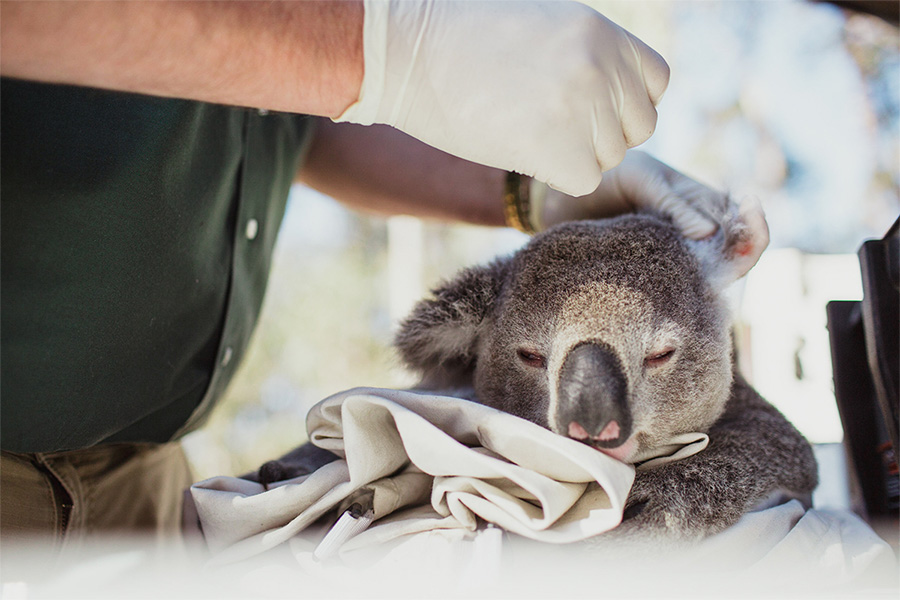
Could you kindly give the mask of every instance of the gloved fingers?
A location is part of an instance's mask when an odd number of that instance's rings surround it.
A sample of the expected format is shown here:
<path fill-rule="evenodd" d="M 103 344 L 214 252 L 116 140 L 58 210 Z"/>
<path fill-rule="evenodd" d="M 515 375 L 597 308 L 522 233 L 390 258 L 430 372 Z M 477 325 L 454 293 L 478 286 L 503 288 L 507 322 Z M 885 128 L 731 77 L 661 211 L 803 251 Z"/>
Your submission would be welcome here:
<path fill-rule="evenodd" d="M 687 236 L 696 239 L 702 239 L 713 235 L 722 223 L 725 209 L 729 201 L 726 193 L 711 188 L 663 164 L 665 168 L 663 175 L 669 184 L 671 195 L 664 200 L 670 204 L 661 210 L 670 214 L 675 222 Z"/>
<path fill-rule="evenodd" d="M 598 145 L 594 140 L 592 149 L 588 142 L 583 151 L 573 152 L 571 148 L 561 148 L 557 151 L 544 152 L 547 160 L 540 164 L 533 177 L 544 182 L 551 188 L 573 197 L 585 196 L 595 191 L 602 181 L 603 171 L 609 168 L 607 164 L 614 166 L 620 162 L 625 152 L 625 143 L 620 129 L 615 128 L 612 133 L 618 135 L 618 139 L 611 135 L 608 140 L 615 140 L 611 143 Z M 596 156 L 594 151 L 600 147 L 604 156 Z"/>
<path fill-rule="evenodd" d="M 722 217 L 727 196 L 684 175 L 643 152 L 631 151 L 620 166 L 610 172 L 607 180 L 608 186 L 598 191 L 605 195 L 604 201 L 610 201 L 614 196 L 619 201 L 623 200 L 635 208 L 648 208 L 658 210 L 669 216 L 684 235 L 693 239 L 702 239 L 713 235 L 717 230 Z"/>
<path fill-rule="evenodd" d="M 633 63 L 632 68 L 620 74 L 621 97 L 618 104 L 622 129 L 628 148 L 634 147 L 649 139 L 656 127 L 657 117 L 656 106 L 668 85 L 669 69 L 663 58 L 651 48 L 624 30 L 623 52 L 630 55 L 622 58 L 627 63 Z"/>
<path fill-rule="evenodd" d="M 621 130 L 623 134 L 623 138 L 628 148 L 637 146 L 649 139 L 655 130 L 658 116 L 655 107 L 641 82 L 633 80 L 629 82 L 622 82 L 625 88 L 623 92 L 624 100 L 620 108 L 621 112 Z M 631 90 L 626 88 L 630 84 Z"/>
<path fill-rule="evenodd" d="M 670 192 L 659 200 L 658 209 L 672 218 L 673 222 L 686 237 L 699 240 L 707 238 L 715 234 L 719 227 L 718 223 L 706 208 L 712 203 L 718 201 L 724 201 L 725 195 L 712 190 L 694 188 L 677 191 L 670 185 Z"/>
<path fill-rule="evenodd" d="M 668 86 L 670 75 L 670 68 L 661 55 L 639 39 L 626 32 L 631 42 L 638 61 L 639 69 L 643 76 L 644 87 L 650 100 L 654 106 L 659 104 Z"/>
<path fill-rule="evenodd" d="M 595 152 L 602 171 L 607 171 L 620 163 L 625 155 L 625 150 L 645 142 L 654 132 L 657 121 L 656 103 L 666 88 L 668 81 L 668 67 L 660 55 L 638 39 L 610 22 L 612 28 L 611 34 L 620 39 L 614 46 L 618 59 L 610 62 L 608 66 L 616 65 L 615 69 L 604 72 L 609 80 L 606 84 L 607 93 L 598 95 L 594 105 L 595 141 Z M 610 51 L 608 40 L 603 40 L 594 51 L 601 55 Z"/>
<path fill-rule="evenodd" d="M 721 231 L 725 232 L 728 258 L 734 271 L 732 280 L 742 277 L 754 266 L 769 243 L 769 232 L 763 209 L 758 199 L 754 197 L 745 197 L 738 204 L 727 194 L 710 188 L 668 167 L 664 177 L 668 183 L 670 194 L 662 198 L 657 208 L 665 214 L 670 215 L 676 225 L 687 237 L 697 240 L 707 239 Z"/>
<path fill-rule="evenodd" d="M 625 157 L 629 145 L 626 139 L 625 124 L 618 116 L 618 110 L 611 110 L 608 106 L 597 103 L 594 108 L 593 122 L 594 126 L 594 154 L 598 167 L 601 172 L 609 171 L 621 163 Z M 588 193 L 595 190 L 589 190 Z"/>

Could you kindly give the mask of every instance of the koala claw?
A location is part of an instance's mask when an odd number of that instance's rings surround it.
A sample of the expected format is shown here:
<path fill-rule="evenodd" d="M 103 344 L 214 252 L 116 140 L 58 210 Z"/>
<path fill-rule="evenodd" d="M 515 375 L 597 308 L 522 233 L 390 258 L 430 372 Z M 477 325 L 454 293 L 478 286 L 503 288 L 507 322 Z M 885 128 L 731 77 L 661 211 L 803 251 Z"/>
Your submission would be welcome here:
<path fill-rule="evenodd" d="M 641 513 L 647 505 L 647 501 L 637 501 L 639 502 L 634 502 L 627 505 L 623 513 L 623 522 L 634 518 L 641 514 Z"/>
<path fill-rule="evenodd" d="M 268 489 L 269 485 L 275 482 L 291 478 L 304 473 L 298 473 L 296 469 L 291 468 L 280 460 L 272 460 L 263 464 L 259 469 L 257 475 L 258 482 Z"/>
<path fill-rule="evenodd" d="M 278 459 L 266 462 L 253 475 L 244 477 L 258 482 L 268 489 L 270 484 L 309 474 L 315 471 L 322 466 L 339 458 L 330 452 L 316 447 L 309 443 L 305 443 Z"/>

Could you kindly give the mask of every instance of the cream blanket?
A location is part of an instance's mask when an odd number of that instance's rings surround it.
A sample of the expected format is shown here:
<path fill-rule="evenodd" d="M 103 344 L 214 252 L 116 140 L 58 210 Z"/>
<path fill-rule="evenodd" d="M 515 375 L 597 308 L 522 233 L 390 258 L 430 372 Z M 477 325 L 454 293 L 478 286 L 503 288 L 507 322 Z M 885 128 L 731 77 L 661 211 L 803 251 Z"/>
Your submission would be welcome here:
<path fill-rule="evenodd" d="M 634 477 L 634 468 L 576 441 L 555 434 L 532 423 L 488 407 L 455 398 L 397 390 L 358 388 L 332 396 L 312 408 L 307 420 L 309 439 L 316 445 L 343 457 L 311 474 L 264 488 L 261 484 L 230 477 L 217 477 L 194 484 L 191 491 L 214 563 L 227 563 L 255 556 L 306 531 L 307 536 L 321 537 L 322 532 L 307 529 L 322 516 L 335 516 L 355 502 L 371 509 L 375 524 L 340 547 L 342 553 L 426 531 L 449 530 L 476 531 L 480 520 L 533 540 L 556 543 L 577 542 L 612 529 L 621 521 L 624 505 Z M 699 433 L 681 435 L 670 444 L 640 457 L 643 468 L 692 455 L 705 447 L 709 438 Z"/>

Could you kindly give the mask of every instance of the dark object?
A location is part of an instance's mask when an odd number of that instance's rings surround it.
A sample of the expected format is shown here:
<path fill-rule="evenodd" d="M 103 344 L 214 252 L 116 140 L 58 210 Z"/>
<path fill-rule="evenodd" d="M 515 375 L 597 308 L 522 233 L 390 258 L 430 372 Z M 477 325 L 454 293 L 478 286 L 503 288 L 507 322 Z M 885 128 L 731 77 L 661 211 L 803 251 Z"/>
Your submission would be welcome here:
<path fill-rule="evenodd" d="M 859 251 L 864 297 L 862 301 L 832 301 L 827 306 L 836 398 L 845 434 L 845 445 L 856 480 L 862 506 L 856 508 L 868 518 L 897 517 L 900 493 L 896 450 L 899 446 L 898 391 L 900 384 L 900 294 L 900 218 L 883 239 L 866 241 Z"/>
<path fill-rule="evenodd" d="M 245 475 L 241 478 L 257 481 L 267 487 L 274 482 L 285 481 L 303 475 L 307 475 L 317 470 L 321 467 L 340 458 L 336 455 L 310 443 L 306 443 L 294 449 L 278 459 L 266 462 L 259 469 L 257 473 Z"/>
<path fill-rule="evenodd" d="M 891 24 L 896 26 L 900 25 L 900 3 L 895 0 L 816 0 L 832 4 L 847 10 L 873 15 Z"/>

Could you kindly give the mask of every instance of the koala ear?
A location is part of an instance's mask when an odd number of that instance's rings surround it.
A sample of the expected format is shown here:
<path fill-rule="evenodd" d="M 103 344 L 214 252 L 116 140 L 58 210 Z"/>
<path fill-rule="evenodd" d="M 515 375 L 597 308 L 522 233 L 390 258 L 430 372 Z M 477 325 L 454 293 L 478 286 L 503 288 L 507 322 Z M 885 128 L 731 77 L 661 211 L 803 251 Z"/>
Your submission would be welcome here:
<path fill-rule="evenodd" d="M 464 270 L 453 279 L 433 290 L 433 297 L 420 301 L 400 326 L 394 342 L 404 363 L 411 369 L 421 374 L 423 386 L 434 389 L 471 385 L 477 354 L 478 341 L 486 319 L 490 314 L 500 292 L 508 258 L 487 265 Z"/>
<path fill-rule="evenodd" d="M 720 208 L 721 214 L 712 215 L 720 225 L 718 230 L 710 237 L 702 240 L 687 240 L 688 246 L 698 259 L 707 278 L 715 289 L 721 290 L 744 275 L 754 266 L 769 243 L 769 233 L 762 207 L 756 198 L 746 198 L 738 204 L 728 197 Z"/>

